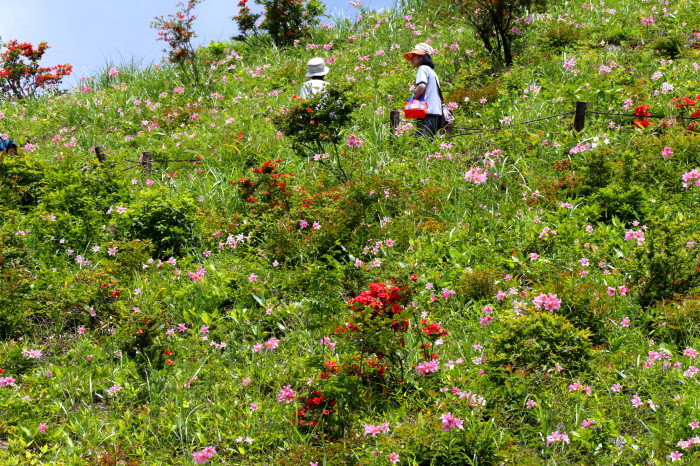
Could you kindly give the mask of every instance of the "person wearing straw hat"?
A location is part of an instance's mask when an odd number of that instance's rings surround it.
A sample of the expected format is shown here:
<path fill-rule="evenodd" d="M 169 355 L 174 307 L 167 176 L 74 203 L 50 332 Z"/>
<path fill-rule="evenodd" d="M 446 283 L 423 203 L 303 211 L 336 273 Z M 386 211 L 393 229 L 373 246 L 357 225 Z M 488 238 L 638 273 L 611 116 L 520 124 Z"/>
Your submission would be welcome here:
<path fill-rule="evenodd" d="M 431 57 L 434 52 L 433 48 L 429 45 L 425 43 L 418 43 L 411 51 L 404 54 L 404 58 L 412 63 L 417 69 L 413 99 L 417 99 L 424 100 L 428 105 L 426 118 L 417 120 L 417 124 L 416 135 L 432 137 L 437 133 L 442 116 L 442 101 L 439 90 L 439 80 L 434 70 L 434 65 Z"/>
<path fill-rule="evenodd" d="M 307 62 L 307 70 L 306 77 L 310 78 L 310 80 L 305 82 L 301 87 L 300 96 L 301 98 L 305 98 L 310 95 L 322 92 L 328 84 L 325 80 L 325 76 L 330 70 L 325 64 L 324 60 L 318 57 L 314 57 Z"/>

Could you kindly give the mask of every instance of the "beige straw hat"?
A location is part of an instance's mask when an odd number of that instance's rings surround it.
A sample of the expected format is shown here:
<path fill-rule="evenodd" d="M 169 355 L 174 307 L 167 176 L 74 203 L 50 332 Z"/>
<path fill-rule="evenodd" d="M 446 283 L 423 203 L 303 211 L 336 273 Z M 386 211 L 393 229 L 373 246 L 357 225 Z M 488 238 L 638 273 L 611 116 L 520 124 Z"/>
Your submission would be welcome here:
<path fill-rule="evenodd" d="M 306 77 L 321 76 L 325 76 L 330 70 L 325 64 L 324 59 L 317 57 L 310 59 L 307 63 L 307 72 Z"/>
<path fill-rule="evenodd" d="M 414 48 L 414 49 L 404 55 L 404 59 L 405 58 L 410 61 L 412 60 L 414 55 L 433 55 L 434 49 L 429 45 L 425 43 L 418 43 Z"/>

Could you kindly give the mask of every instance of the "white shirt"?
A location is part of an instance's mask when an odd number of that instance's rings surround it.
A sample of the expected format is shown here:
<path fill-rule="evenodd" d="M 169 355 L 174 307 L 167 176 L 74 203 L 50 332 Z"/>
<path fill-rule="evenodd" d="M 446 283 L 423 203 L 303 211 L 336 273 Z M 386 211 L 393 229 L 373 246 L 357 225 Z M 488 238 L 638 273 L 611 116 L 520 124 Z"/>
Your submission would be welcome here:
<path fill-rule="evenodd" d="M 303 84 L 301 88 L 300 95 L 301 98 L 305 98 L 310 95 L 319 93 L 326 89 L 328 82 L 323 80 L 317 79 L 311 79 Z"/>
<path fill-rule="evenodd" d="M 428 65 L 422 65 L 418 68 L 416 76 L 415 84 L 425 83 L 426 87 L 421 97 L 428 105 L 427 113 L 429 114 L 442 115 L 442 103 L 438 92 L 439 80 L 435 72 Z"/>

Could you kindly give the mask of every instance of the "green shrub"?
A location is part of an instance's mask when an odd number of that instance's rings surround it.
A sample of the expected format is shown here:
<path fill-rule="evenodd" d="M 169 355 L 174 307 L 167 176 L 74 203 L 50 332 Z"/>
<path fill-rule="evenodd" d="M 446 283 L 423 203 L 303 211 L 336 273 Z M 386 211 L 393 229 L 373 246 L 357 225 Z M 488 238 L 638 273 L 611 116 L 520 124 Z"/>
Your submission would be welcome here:
<path fill-rule="evenodd" d="M 14 341 L 2 344 L 0 347 L 0 368 L 2 368 L 10 374 L 15 375 L 20 375 L 28 372 L 39 365 L 39 359 L 23 354 L 23 350 L 28 349 L 22 347 Z"/>
<path fill-rule="evenodd" d="M 603 34 L 603 41 L 610 45 L 614 45 L 619 46 L 625 41 L 633 39 L 634 37 L 631 31 L 624 27 L 614 27 L 610 28 L 606 28 Z"/>
<path fill-rule="evenodd" d="M 543 40 L 547 47 L 556 51 L 562 51 L 570 47 L 574 47 L 581 39 L 581 28 L 577 27 L 573 24 L 560 22 L 553 22 L 548 25 L 543 35 Z"/>
<path fill-rule="evenodd" d="M 600 345 L 605 342 L 605 321 L 603 317 L 611 310 L 606 308 L 605 301 L 597 297 L 595 287 L 588 285 L 576 285 L 561 293 L 563 302 L 562 306 L 556 313 L 568 319 L 576 328 L 588 331 L 590 335 L 591 344 Z"/>
<path fill-rule="evenodd" d="M 392 443 L 398 448 L 410 445 L 410 450 L 406 451 L 404 456 L 409 458 L 410 463 L 422 466 L 492 465 L 499 464 L 499 442 L 501 435 L 493 420 L 481 420 L 479 415 L 468 413 L 461 430 L 456 429 L 450 432 L 437 432 L 440 415 L 445 413 L 430 407 L 415 415 L 428 424 L 423 427 L 412 423 L 403 423 L 396 429 Z M 429 424 L 432 418 L 434 425 Z"/>
<path fill-rule="evenodd" d="M 700 337 L 700 295 L 693 295 L 684 298 L 680 298 L 656 304 L 649 310 L 654 317 L 648 322 L 650 334 L 664 342 L 671 343 L 680 347 L 691 345 L 693 341 Z"/>
<path fill-rule="evenodd" d="M 263 6 L 265 14 L 259 28 L 268 33 L 276 46 L 291 46 L 295 41 L 305 39 L 310 35 L 310 31 L 320 23 L 319 18 L 324 15 L 325 9 L 324 4 L 317 0 L 255 0 L 258 4 Z M 240 7 L 238 15 L 234 18 L 242 35 L 238 38 L 243 38 L 252 33 L 257 33 L 256 23 L 261 14 L 252 14 L 250 9 L 247 5 L 247 0 L 243 0 L 238 3 Z"/>
<path fill-rule="evenodd" d="M 636 185 L 628 186 L 623 186 L 617 183 L 613 183 L 610 185 L 602 188 L 595 193 L 590 200 L 599 204 L 602 211 L 600 221 L 610 222 L 614 217 L 624 222 L 636 220 L 643 222 L 647 215 L 647 194 L 644 188 Z"/>
<path fill-rule="evenodd" d="M 127 211 L 117 220 L 117 224 L 123 228 L 119 229 L 128 240 L 149 240 L 153 246 L 155 255 L 162 257 L 170 255 L 181 255 L 186 247 L 193 244 L 197 238 L 199 224 L 193 200 L 187 197 L 176 198 L 165 188 L 158 188 L 141 191 L 136 202 L 127 207 Z"/>
<path fill-rule="evenodd" d="M 576 328 L 566 317 L 551 313 L 535 311 L 524 315 L 505 317 L 501 320 L 497 333 L 493 334 L 487 345 L 487 365 L 491 371 L 489 376 L 497 380 L 506 377 L 509 373 L 516 372 L 522 376 L 540 378 L 551 370 L 555 370 L 556 365 L 561 365 L 569 374 L 587 370 L 591 356 L 589 331 Z"/>
<path fill-rule="evenodd" d="M 37 213 L 34 229 L 42 233 L 44 240 L 50 242 L 53 247 L 70 248 L 82 251 L 90 245 L 97 243 L 104 234 L 103 227 L 108 221 L 107 212 L 112 205 L 118 205 L 129 197 L 122 189 L 114 169 L 97 167 L 80 170 L 67 170 L 53 172 L 47 175 L 41 193 L 41 200 Z"/>
<path fill-rule="evenodd" d="M 357 106 L 358 99 L 353 95 L 351 86 L 329 85 L 324 92 L 313 95 L 304 100 L 300 100 L 291 107 L 280 112 L 274 119 L 275 124 L 287 137 L 291 138 L 298 150 L 307 155 L 321 154 L 325 152 L 324 145 L 328 143 L 338 146 L 343 137 L 342 131 L 352 123 L 352 115 Z"/>
<path fill-rule="evenodd" d="M 671 59 L 675 59 L 683 54 L 685 47 L 685 39 L 679 35 L 670 35 L 658 39 L 653 43 L 652 48 L 660 55 Z"/>
<path fill-rule="evenodd" d="M 24 334 L 28 329 L 28 323 L 23 310 L 25 303 L 25 299 L 30 290 L 33 276 L 31 271 L 35 266 L 30 251 L 23 246 L 18 237 L 0 229 L 0 339 L 15 338 Z"/>
<path fill-rule="evenodd" d="M 636 283 L 639 287 L 639 303 L 643 308 L 647 308 L 655 303 L 672 298 L 677 295 L 685 295 L 700 286 L 700 275 L 697 271 L 700 267 L 700 249 L 696 247 L 689 247 L 689 242 L 697 241 L 698 221 L 679 215 L 670 215 L 666 217 L 654 220 L 646 237 L 644 248 L 638 248 L 633 261 L 625 264 L 625 269 L 630 274 L 632 283 Z"/>
<path fill-rule="evenodd" d="M 6 206 L 17 206 L 22 208 L 26 208 L 37 204 L 44 178 L 43 170 L 41 166 L 34 158 L 5 155 L 0 164 L 0 197 L 3 201 L 0 205 L 0 209 Z"/>
<path fill-rule="evenodd" d="M 492 299 L 495 295 L 497 290 L 495 282 L 502 276 L 498 271 L 483 267 L 478 267 L 473 271 L 467 270 L 462 273 L 456 286 L 460 295 L 466 300 L 470 300 L 477 301 L 487 299 Z"/>

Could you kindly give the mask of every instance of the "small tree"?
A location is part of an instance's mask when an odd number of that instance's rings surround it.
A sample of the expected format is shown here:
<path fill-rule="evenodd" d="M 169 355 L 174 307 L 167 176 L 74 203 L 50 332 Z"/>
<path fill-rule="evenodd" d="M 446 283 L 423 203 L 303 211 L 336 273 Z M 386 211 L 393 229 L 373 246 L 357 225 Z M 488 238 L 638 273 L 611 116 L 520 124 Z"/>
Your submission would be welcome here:
<path fill-rule="evenodd" d="M 320 22 L 319 18 L 325 14 L 325 6 L 318 0 L 256 0 L 256 3 L 263 6 L 265 14 L 259 28 L 268 33 L 276 46 L 287 46 L 309 35 L 310 29 L 317 26 Z M 234 17 L 243 38 L 252 33 L 257 34 L 256 22 L 262 16 L 258 14 L 252 14 L 250 9 L 247 5 L 247 0 L 239 0 L 239 14 Z"/>
<path fill-rule="evenodd" d="M 47 42 L 41 42 L 35 49 L 31 43 L 20 43 L 16 40 L 11 40 L 7 45 L 5 50 L 0 57 L 0 91 L 3 95 L 20 99 L 30 96 L 35 96 L 43 90 L 58 85 L 64 77 L 70 75 L 72 71 L 72 65 L 66 64 L 44 67 L 38 66 L 45 52 L 49 47 Z"/>
<path fill-rule="evenodd" d="M 330 170 L 341 180 L 346 181 L 350 178 L 342 165 L 338 147 L 343 137 L 342 130 L 350 126 L 353 120 L 352 114 L 357 106 L 358 98 L 353 94 L 350 85 L 339 85 L 335 84 L 327 86 L 323 92 L 309 96 L 306 100 L 295 97 L 296 103 L 286 109 L 282 109 L 274 118 L 274 122 L 279 130 L 292 140 L 299 154 L 310 156 L 324 153 L 326 147 L 333 147 L 335 154 L 335 166 Z M 329 165 L 327 161 L 321 160 L 322 164 Z"/>
<path fill-rule="evenodd" d="M 197 16 L 193 14 L 193 10 L 202 0 L 192 0 L 187 3 L 178 3 L 182 9 L 174 14 L 170 14 L 166 18 L 157 16 L 151 26 L 158 29 L 158 40 L 164 40 L 169 46 L 163 51 L 168 53 L 169 62 L 179 67 L 185 80 L 200 85 L 200 79 L 196 51 L 191 40 L 197 36 L 193 28 L 193 23 Z"/>
<path fill-rule="evenodd" d="M 513 53 L 512 46 L 514 41 L 521 32 L 521 28 L 530 23 L 529 16 L 525 17 L 526 13 L 539 9 L 543 10 L 546 5 L 546 0 L 467 0 L 458 2 L 468 24 L 472 27 L 481 40 L 488 52 L 490 53 L 507 66 L 511 66 L 513 62 Z"/>

